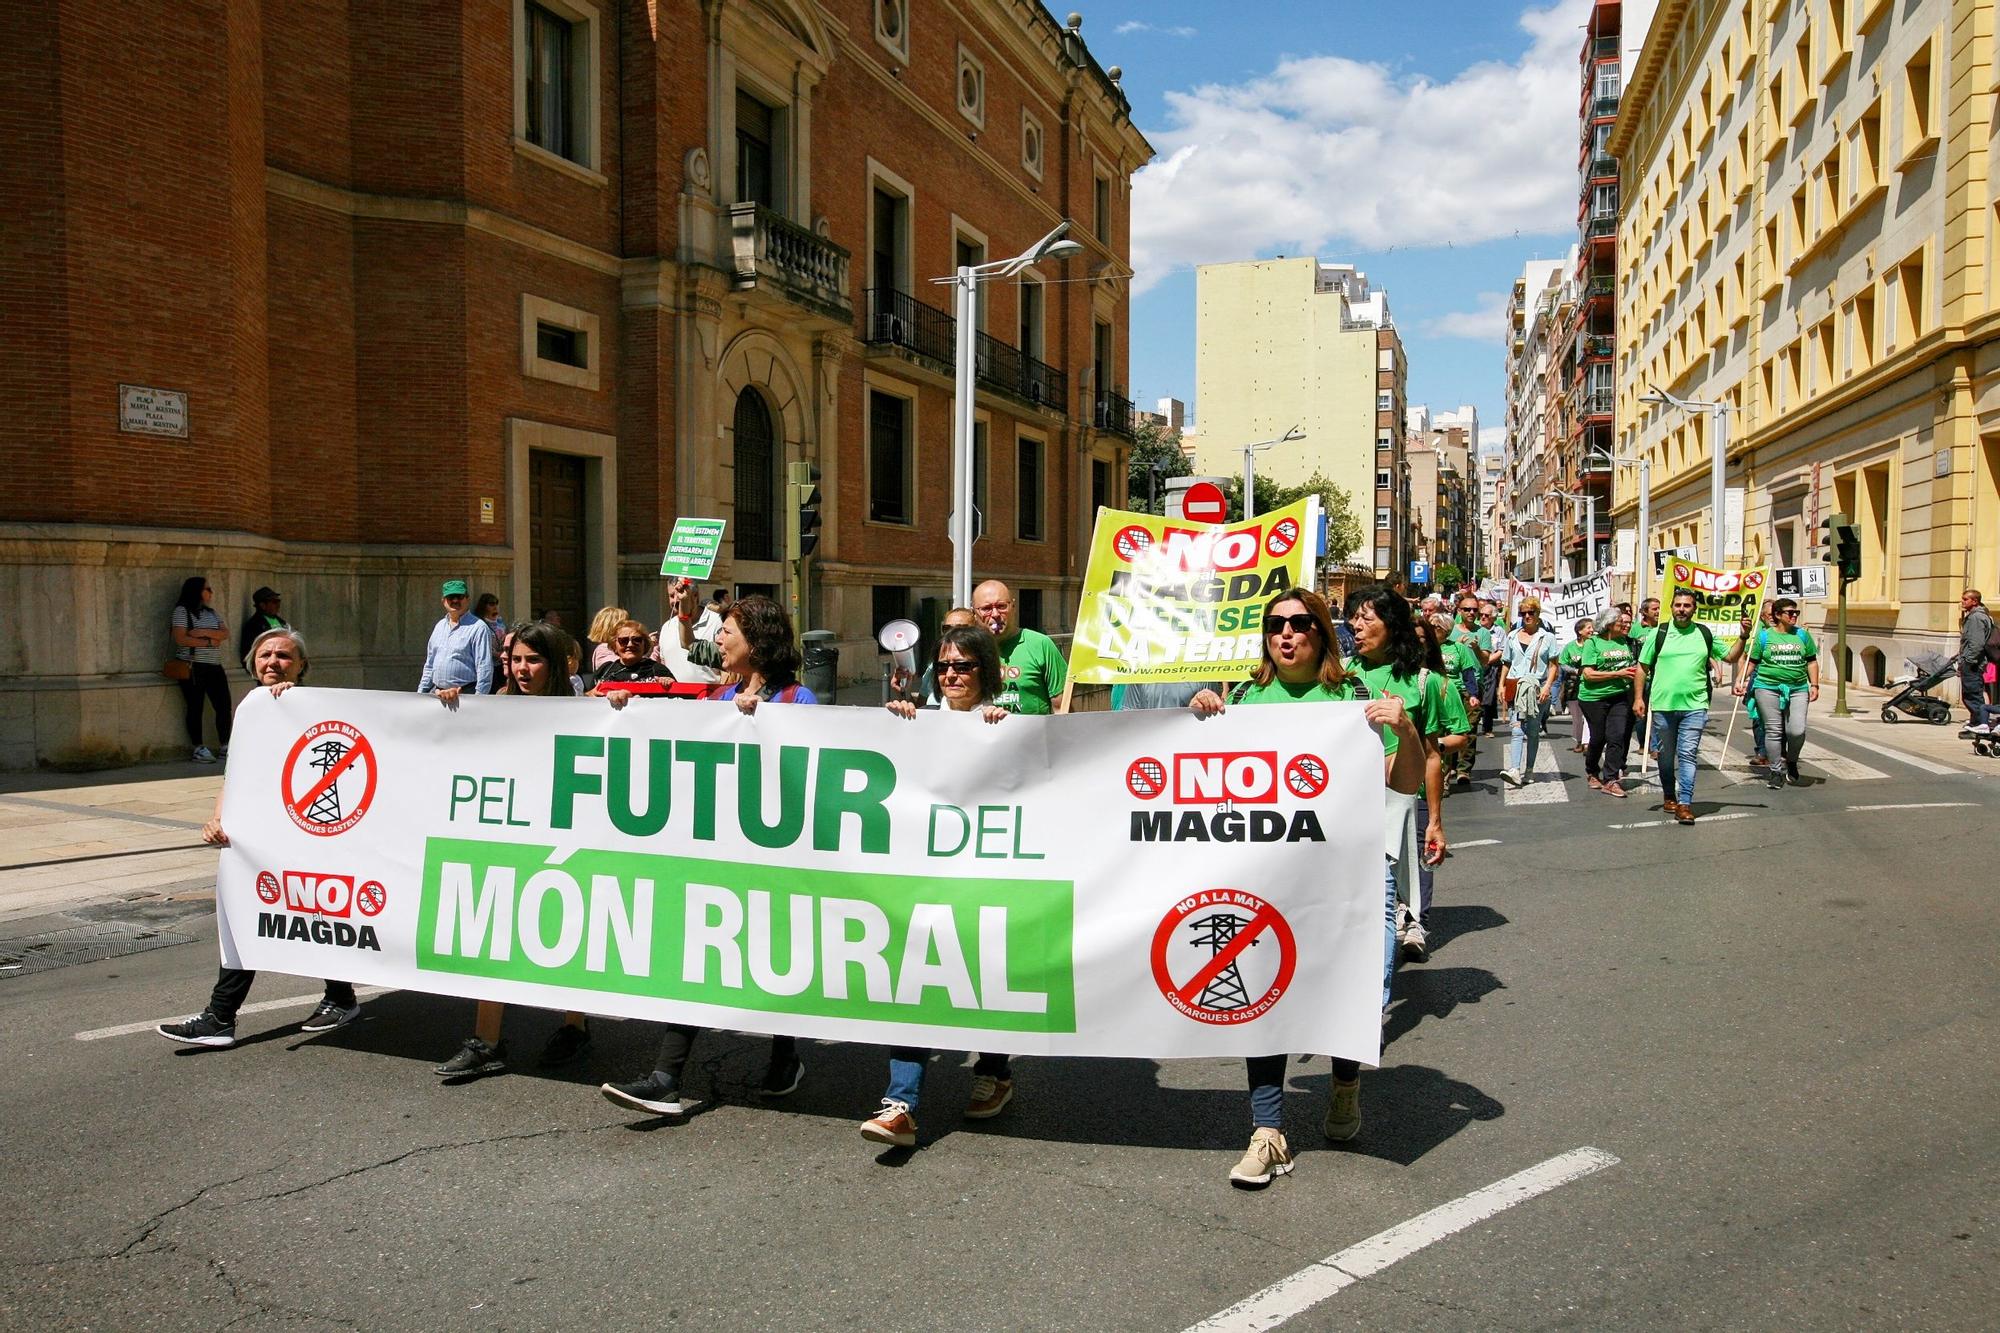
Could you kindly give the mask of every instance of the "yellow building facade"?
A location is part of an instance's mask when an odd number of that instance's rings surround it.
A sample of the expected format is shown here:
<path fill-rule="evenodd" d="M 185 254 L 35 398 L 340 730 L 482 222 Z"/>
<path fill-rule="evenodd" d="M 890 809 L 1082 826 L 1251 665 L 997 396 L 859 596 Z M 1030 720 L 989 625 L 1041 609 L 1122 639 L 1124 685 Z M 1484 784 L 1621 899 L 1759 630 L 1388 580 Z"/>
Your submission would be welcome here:
<path fill-rule="evenodd" d="M 1256 475 L 1294 486 L 1319 473 L 1347 492 L 1363 532 L 1362 547 L 1351 556 L 1385 575 L 1403 569 L 1411 551 L 1403 424 L 1407 403 L 1407 364 L 1385 295 L 1352 267 L 1300 257 L 1200 266 L 1197 271 L 1197 435 L 1193 440 L 1197 472 L 1240 478 L 1245 444 L 1277 439 L 1297 425 L 1305 438 L 1257 451 Z"/>
<path fill-rule="evenodd" d="M 1815 564 L 1820 520 L 1837 511 L 1850 515 L 1862 533 L 1864 578 L 1848 592 L 1852 679 L 1881 683 L 1913 651 L 1953 649 L 1962 588 L 2000 594 L 2000 285 L 1991 280 L 1997 203 L 1988 167 L 1995 86 L 1993 0 L 1662 0 L 1628 78 L 1609 150 L 1619 160 L 1621 195 L 1616 417 L 1620 455 L 1652 461 L 1651 549 L 1693 545 L 1706 555 L 1717 519 L 1710 501 L 1713 417 L 1646 401 L 1652 390 L 1729 406 L 1724 530 L 1732 564 Z M 1618 468 L 1612 512 L 1621 534 L 1637 527 L 1636 468 Z M 1808 602 L 1803 620 L 1830 638 L 1834 601 Z"/>

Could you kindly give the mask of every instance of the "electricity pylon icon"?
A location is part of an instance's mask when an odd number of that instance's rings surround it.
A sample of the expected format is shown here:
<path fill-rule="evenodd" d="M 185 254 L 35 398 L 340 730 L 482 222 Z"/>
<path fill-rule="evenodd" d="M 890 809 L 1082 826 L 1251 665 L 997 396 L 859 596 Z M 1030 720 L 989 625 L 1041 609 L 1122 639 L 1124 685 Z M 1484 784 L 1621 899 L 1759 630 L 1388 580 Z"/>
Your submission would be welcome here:
<path fill-rule="evenodd" d="M 1197 1002 L 1201 1008 L 1222 1011 L 1247 1007 L 1250 1001 L 1236 961 L 1232 959 L 1205 986 Z M 1208 947 L 1211 958 L 1231 944 L 1249 919 L 1223 911 L 1189 924 L 1195 933 L 1194 944 Z M 1258 941 L 1253 938 L 1248 947 L 1255 947 Z"/>
<path fill-rule="evenodd" d="M 342 817 L 341 803 L 338 783 L 329 783 L 304 814 L 307 819 L 323 824 L 338 823 Z M 316 756 L 308 765 L 324 775 L 337 765 L 350 748 L 343 740 L 331 739 L 312 747 L 312 753 Z"/>

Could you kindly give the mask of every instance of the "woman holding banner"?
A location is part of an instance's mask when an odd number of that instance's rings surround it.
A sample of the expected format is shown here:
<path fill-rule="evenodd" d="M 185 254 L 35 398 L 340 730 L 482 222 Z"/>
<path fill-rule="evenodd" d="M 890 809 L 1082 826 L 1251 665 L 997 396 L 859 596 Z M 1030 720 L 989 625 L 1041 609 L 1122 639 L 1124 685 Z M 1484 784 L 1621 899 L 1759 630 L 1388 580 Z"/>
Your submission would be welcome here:
<path fill-rule="evenodd" d="M 1588 743 L 1584 754 L 1588 787 L 1622 799 L 1628 794 L 1621 784 L 1631 735 L 1633 686 L 1637 673 L 1637 646 L 1630 637 L 1630 615 L 1615 609 L 1607 618 L 1601 631 L 1586 642 L 1579 667 L 1578 701 L 1588 723 Z"/>
<path fill-rule="evenodd" d="M 516 626 L 508 639 L 508 676 L 497 696 L 574 697 L 577 692 L 571 671 L 578 649 L 568 633 L 542 620 Z M 434 1068 L 434 1073 L 450 1082 L 463 1082 L 507 1071 L 507 1049 L 501 1034 L 506 1006 L 499 1001 L 477 1001 L 475 1032 L 450 1059 Z M 585 1015 L 571 1011 L 547 1042 L 539 1061 L 543 1067 L 556 1067 L 582 1057 L 591 1045 Z M 448 708 L 456 709 L 460 687 L 437 689 L 435 697 Z"/>
<path fill-rule="evenodd" d="M 733 703 L 742 714 L 752 715 L 762 702 L 817 705 L 816 695 L 796 680 L 802 661 L 789 615 L 771 598 L 756 594 L 739 599 L 726 611 L 713 643 L 694 639 L 691 628 L 698 594 L 690 583 L 675 594 L 681 641 L 695 665 L 720 667 L 724 681 L 711 697 Z M 681 1076 L 694 1041 L 705 1029 L 693 1024 L 671 1023 L 667 1025 L 651 1072 L 639 1081 L 601 1084 L 599 1093 L 617 1105 L 656 1115 L 679 1115 L 683 1109 Z M 774 1034 L 760 1095 L 769 1098 L 783 1097 L 797 1090 L 805 1069 L 796 1052 L 796 1037 Z M 614 688 L 605 695 L 614 708 L 623 708 L 631 696 Z"/>
<path fill-rule="evenodd" d="M 1408 808 L 1425 779 L 1426 747 L 1399 694 L 1369 692 L 1357 673 L 1343 668 L 1329 608 L 1317 593 L 1296 587 L 1278 595 L 1265 609 L 1261 659 L 1252 677 L 1234 688 L 1228 702 L 1242 705 L 1367 700 L 1366 716 L 1382 733 L 1391 834 L 1400 838 L 1404 825 L 1400 810 Z M 1240 1188 L 1261 1188 L 1293 1168 L 1292 1154 L 1281 1128 L 1286 1055 L 1254 1056 L 1246 1061 L 1253 1125 L 1251 1144 L 1230 1172 L 1231 1183 Z M 1324 1128 L 1328 1138 L 1343 1142 L 1360 1131 L 1358 1061 L 1335 1059 L 1333 1063 L 1332 1094 Z M 1386 1008 L 1394 960 L 1396 887 L 1395 853 L 1389 852 L 1384 867 L 1384 1004 Z M 1224 711 L 1225 702 L 1214 690 L 1203 689 L 1189 704 L 1194 712 L 1205 717 Z M 1402 609 L 1403 624 L 1410 627 L 1408 603 L 1390 590 L 1383 589 Z"/>
<path fill-rule="evenodd" d="M 983 625 L 947 627 L 941 635 L 932 669 L 944 711 L 976 715 L 986 724 L 997 724 L 1009 716 L 1007 710 L 986 702 L 1005 688 L 997 641 Z M 925 1048 L 897 1047 L 890 1052 L 889 1081 L 878 1112 L 860 1126 L 861 1137 L 875 1143 L 904 1148 L 915 1146 L 917 1127 L 915 1115 L 931 1050 Z M 996 1116 L 1009 1104 L 1013 1092 L 1010 1058 L 1006 1053 L 981 1053 L 976 1062 L 965 1119 L 982 1120 Z M 885 707 L 903 719 L 914 719 L 919 711 L 915 702 L 894 698 Z"/>

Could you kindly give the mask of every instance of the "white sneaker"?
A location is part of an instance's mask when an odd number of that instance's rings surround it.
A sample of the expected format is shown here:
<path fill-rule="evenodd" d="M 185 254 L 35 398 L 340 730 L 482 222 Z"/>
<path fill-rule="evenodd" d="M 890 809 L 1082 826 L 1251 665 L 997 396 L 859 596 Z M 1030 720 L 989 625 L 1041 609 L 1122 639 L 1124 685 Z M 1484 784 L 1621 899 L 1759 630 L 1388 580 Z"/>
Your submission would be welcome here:
<path fill-rule="evenodd" d="M 1524 781 L 1520 771 L 1513 769 L 1505 769 L 1502 774 L 1503 780 L 1512 785 L 1518 787 L 1522 786 Z"/>
<path fill-rule="evenodd" d="M 204 745 L 198 745 L 193 748 L 191 757 L 193 762 L 207 764 L 217 763 L 217 756 L 210 748 Z"/>

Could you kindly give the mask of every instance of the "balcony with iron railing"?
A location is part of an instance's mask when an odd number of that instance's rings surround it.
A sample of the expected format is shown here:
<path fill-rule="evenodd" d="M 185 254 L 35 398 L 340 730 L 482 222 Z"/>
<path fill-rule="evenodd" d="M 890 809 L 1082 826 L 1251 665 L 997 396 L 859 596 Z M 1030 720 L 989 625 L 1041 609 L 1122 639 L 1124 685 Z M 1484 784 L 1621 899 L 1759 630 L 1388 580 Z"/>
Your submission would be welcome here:
<path fill-rule="evenodd" d="M 1594 119 L 1612 118 L 1616 116 L 1621 100 L 1621 94 L 1613 94 L 1594 96 L 1591 101 L 1591 114 Z"/>
<path fill-rule="evenodd" d="M 1616 278 L 1612 275 L 1589 276 L 1584 285 L 1584 300 L 1589 301 L 1614 298 L 1616 294 Z"/>
<path fill-rule="evenodd" d="M 757 202 L 742 202 L 729 206 L 730 265 L 736 289 L 772 289 L 791 301 L 844 325 L 854 318 L 848 291 L 850 256 L 846 249 Z"/>
<path fill-rule="evenodd" d="M 1618 221 L 1615 215 L 1593 215 L 1586 221 L 1586 237 L 1593 242 L 1615 239 L 1618 227 Z"/>
<path fill-rule="evenodd" d="M 945 373 L 956 372 L 956 321 L 953 315 L 894 289 L 874 288 L 867 290 L 867 315 L 861 330 L 861 340 L 870 346 L 894 348 L 929 362 Z M 1066 415 L 1067 377 L 1066 373 L 982 331 L 975 336 L 974 377 L 980 387 L 1004 393 L 1046 410 Z"/>
<path fill-rule="evenodd" d="M 1103 390 L 1096 395 L 1093 420 L 1093 424 L 1096 428 L 1129 440 L 1135 437 L 1137 421 L 1135 406 L 1130 400 L 1113 391 Z"/>
<path fill-rule="evenodd" d="M 1579 419 L 1594 417 L 1608 417 L 1613 414 L 1615 394 L 1610 387 L 1598 386 L 1584 388 L 1576 397 L 1576 412 Z"/>
<path fill-rule="evenodd" d="M 1594 155 L 1588 161 L 1585 173 L 1586 181 L 1594 183 L 1605 183 L 1616 182 L 1618 175 L 1617 159 L 1607 155 Z"/>

